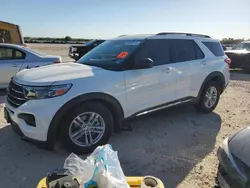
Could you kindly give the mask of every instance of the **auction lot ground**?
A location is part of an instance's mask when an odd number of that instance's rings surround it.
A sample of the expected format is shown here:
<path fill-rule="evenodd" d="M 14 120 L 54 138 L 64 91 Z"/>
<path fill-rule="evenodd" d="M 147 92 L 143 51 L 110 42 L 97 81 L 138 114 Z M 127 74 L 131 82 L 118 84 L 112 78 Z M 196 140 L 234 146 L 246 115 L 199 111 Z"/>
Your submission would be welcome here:
<path fill-rule="evenodd" d="M 250 121 L 250 73 L 238 70 L 231 71 L 231 81 L 228 87 L 221 97 L 220 103 L 214 112 L 207 115 L 199 114 L 190 106 L 181 106 L 168 109 L 135 119 L 131 123 L 133 128 L 133 132 L 123 132 L 120 134 L 114 134 L 110 142 L 118 153 L 120 161 L 126 175 L 133 176 L 153 175 L 162 179 L 166 188 L 181 187 L 189 188 L 212 187 L 216 187 L 215 180 L 218 164 L 216 153 L 218 146 L 222 143 L 223 139 L 232 133 L 246 127 Z M 42 150 L 33 145 L 23 141 L 11 130 L 10 126 L 5 123 L 3 116 L 4 95 L 0 96 L 1 107 L 0 108 L 0 181 L 1 187 L 7 187 L 12 188 L 16 187 L 23 188 L 28 188 L 35 187 L 39 179 L 55 168 L 61 168 L 66 157 L 70 154 L 66 151 L 58 144 L 53 152 Z M 33 49 L 50 54 L 61 55 L 64 61 L 71 60 L 67 57 L 68 49 L 68 45 L 30 44 L 29 46 Z M 87 156 L 80 156 L 83 158 Z"/>

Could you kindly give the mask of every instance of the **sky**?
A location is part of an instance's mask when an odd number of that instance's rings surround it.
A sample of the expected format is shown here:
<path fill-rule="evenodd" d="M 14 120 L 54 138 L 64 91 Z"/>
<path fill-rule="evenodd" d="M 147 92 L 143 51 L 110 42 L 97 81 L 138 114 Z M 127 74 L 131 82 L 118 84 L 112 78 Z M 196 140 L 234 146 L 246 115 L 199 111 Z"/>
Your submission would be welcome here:
<path fill-rule="evenodd" d="M 5 2 L 1 3 L 0 20 L 6 21 L 20 25 L 24 36 L 37 37 L 61 37 L 70 36 L 74 38 L 103 38 L 105 39 L 115 37 L 124 34 L 147 34 L 163 32 L 190 32 L 210 35 L 211 37 L 220 39 L 228 37 L 250 39 L 250 0 L 21 0 L 0 0 Z"/>

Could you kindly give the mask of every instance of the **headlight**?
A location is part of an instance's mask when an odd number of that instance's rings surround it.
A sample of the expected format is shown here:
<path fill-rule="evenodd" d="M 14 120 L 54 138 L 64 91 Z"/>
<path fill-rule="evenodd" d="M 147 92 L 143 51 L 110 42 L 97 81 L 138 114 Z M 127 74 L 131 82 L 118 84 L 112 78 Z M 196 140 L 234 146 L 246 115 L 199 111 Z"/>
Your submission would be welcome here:
<path fill-rule="evenodd" d="M 51 86 L 41 87 L 37 87 L 27 86 L 23 86 L 24 94 L 27 99 L 42 99 L 55 97 L 60 96 L 68 92 L 72 85 L 73 84 L 68 84 L 64 85 Z"/>

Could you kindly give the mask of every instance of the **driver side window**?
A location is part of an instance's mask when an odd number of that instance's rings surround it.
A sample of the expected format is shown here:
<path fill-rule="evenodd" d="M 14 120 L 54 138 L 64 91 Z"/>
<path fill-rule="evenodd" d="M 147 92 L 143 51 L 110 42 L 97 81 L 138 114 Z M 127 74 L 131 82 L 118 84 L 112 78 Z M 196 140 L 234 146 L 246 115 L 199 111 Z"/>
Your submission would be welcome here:
<path fill-rule="evenodd" d="M 155 39 L 150 39 L 145 42 L 135 54 L 134 58 L 136 62 L 142 59 L 143 58 L 149 58 L 153 60 L 154 62 L 154 66 L 164 65 L 167 64 L 172 63 L 172 57 L 171 52 L 173 48 L 172 47 L 172 41 L 167 39 L 159 39 L 161 40 Z"/>

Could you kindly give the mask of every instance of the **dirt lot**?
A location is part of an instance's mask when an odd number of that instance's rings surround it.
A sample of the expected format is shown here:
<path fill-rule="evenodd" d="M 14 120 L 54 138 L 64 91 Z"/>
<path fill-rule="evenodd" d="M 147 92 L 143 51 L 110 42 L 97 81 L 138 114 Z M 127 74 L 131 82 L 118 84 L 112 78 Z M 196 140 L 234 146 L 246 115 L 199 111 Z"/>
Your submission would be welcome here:
<path fill-rule="evenodd" d="M 110 142 L 118 152 L 122 166 L 126 175 L 135 176 L 146 175 L 150 174 L 161 178 L 167 188 L 180 187 L 190 188 L 211 187 L 216 187 L 215 180 L 218 162 L 216 155 L 216 151 L 223 139 L 232 133 L 244 127 L 246 127 L 250 120 L 250 73 L 246 73 L 242 71 L 232 71 L 230 84 L 221 97 L 220 103 L 214 112 L 208 115 L 198 114 L 191 106 L 185 106 L 177 107 L 161 111 L 142 117 L 136 119 L 131 122 L 133 128 L 133 132 L 124 132 L 113 136 Z M 3 110 L 1 106 L 0 113 L 0 171 L 2 172 L 0 177 L 1 187 L 17 187 L 21 188 L 26 187 L 34 187 L 40 178 L 53 169 L 62 167 L 64 160 L 69 154 L 58 144 L 54 152 L 42 150 L 31 144 L 22 141 L 3 120 Z M 31 47 L 47 53 L 63 55 L 65 61 L 67 61 L 67 46 L 31 45 Z M 3 97 L 0 97 L 0 103 L 3 103 Z"/>

